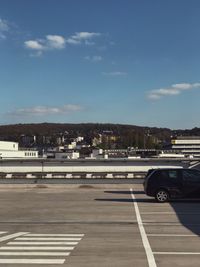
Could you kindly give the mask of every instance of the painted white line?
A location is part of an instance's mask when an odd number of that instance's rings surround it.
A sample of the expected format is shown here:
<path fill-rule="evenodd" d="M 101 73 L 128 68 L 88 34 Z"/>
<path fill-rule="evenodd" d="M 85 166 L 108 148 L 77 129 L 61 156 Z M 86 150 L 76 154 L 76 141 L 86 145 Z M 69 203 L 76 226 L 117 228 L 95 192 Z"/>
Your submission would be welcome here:
<path fill-rule="evenodd" d="M 0 231 L 0 235 L 7 233 L 8 232 L 2 231 Z"/>
<path fill-rule="evenodd" d="M 28 241 L 35 241 L 33 240 L 38 241 L 79 241 L 82 239 L 80 238 L 61 238 L 45 237 L 44 238 L 38 237 L 18 237 L 20 238 L 16 238 L 15 240 Z"/>
<path fill-rule="evenodd" d="M 199 237 L 199 235 L 191 234 L 147 234 L 147 236 L 162 237 Z"/>
<path fill-rule="evenodd" d="M 182 212 L 178 213 L 174 212 L 140 212 L 140 214 L 145 215 L 145 214 L 149 215 L 153 214 L 152 215 L 156 214 L 154 215 L 159 214 L 157 215 L 161 214 L 174 215 L 200 215 L 200 213 L 191 213 L 193 212 L 187 213 L 183 212 L 182 214 Z"/>
<path fill-rule="evenodd" d="M 142 221 L 138 205 L 136 201 L 133 191 L 132 187 L 130 190 L 134 206 L 137 220 L 139 229 L 143 244 L 146 254 L 148 262 L 149 267 L 157 267 L 153 253 L 147 237 Z"/>
<path fill-rule="evenodd" d="M 83 234 L 27 234 L 24 236 L 29 237 L 82 237 L 85 235 Z"/>
<path fill-rule="evenodd" d="M 21 246 L 26 245 L 76 245 L 79 243 L 77 242 L 59 242 L 61 241 L 55 242 L 16 242 L 12 241 L 14 242 L 10 242 L 6 245 L 23 245 Z"/>
<path fill-rule="evenodd" d="M 28 233 L 29 232 L 19 232 L 14 234 L 3 236 L 4 237 L 0 237 L 0 242 L 1 242 L 11 239 L 21 236 Z"/>
<path fill-rule="evenodd" d="M 65 261 L 65 259 L 0 259 L 0 264 L 63 264 Z"/>
<path fill-rule="evenodd" d="M 0 256 L 69 256 L 70 254 L 70 252 L 15 252 L 11 251 L 9 252 L 4 251 L 2 253 L 0 250 Z"/>
<path fill-rule="evenodd" d="M 157 222 L 153 221 L 155 222 L 152 222 L 148 221 L 150 222 L 144 221 L 143 220 L 143 225 L 159 226 L 178 226 L 182 227 L 183 226 L 182 223 L 169 223 Z"/>
<path fill-rule="evenodd" d="M 64 251 L 68 250 L 72 250 L 75 248 L 73 247 L 60 247 L 54 246 L 56 247 L 51 246 L 49 247 L 33 246 L 29 247 L 25 246 L 26 247 L 22 246 L 3 246 L 5 247 L 0 247 L 0 250 L 26 250 L 24 251 L 29 250 L 34 250 L 38 251 L 43 250 L 47 250 L 45 251 L 52 250 L 50 251 L 56 250 L 54 251 L 59 250 Z"/>
<path fill-rule="evenodd" d="M 189 166 L 189 169 L 193 168 L 199 165 L 200 163 L 200 162 L 197 162 L 193 165 Z"/>
<path fill-rule="evenodd" d="M 152 212 L 140 212 L 140 214 L 178 214 L 174 212 L 162 211 L 154 211 Z"/>
<path fill-rule="evenodd" d="M 153 254 L 168 255 L 200 255 L 200 252 L 153 252 Z"/>

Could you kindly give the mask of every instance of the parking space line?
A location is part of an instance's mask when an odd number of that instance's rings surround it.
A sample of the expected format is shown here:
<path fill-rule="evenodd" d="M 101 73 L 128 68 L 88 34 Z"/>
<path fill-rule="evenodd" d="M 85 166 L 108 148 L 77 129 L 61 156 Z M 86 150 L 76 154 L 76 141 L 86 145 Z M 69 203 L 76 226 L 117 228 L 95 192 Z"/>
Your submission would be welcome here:
<path fill-rule="evenodd" d="M 140 214 L 145 215 L 145 214 L 149 215 L 153 215 L 156 214 L 154 215 L 158 214 L 158 215 L 163 214 L 172 215 L 170 214 L 175 215 L 200 215 L 199 211 L 198 213 L 193 213 L 189 212 L 191 213 L 182 212 L 178 213 L 180 212 L 140 212 Z"/>
<path fill-rule="evenodd" d="M 199 235 L 193 234 L 147 234 L 147 236 L 162 237 L 199 237 Z"/>
<path fill-rule="evenodd" d="M 200 255 L 200 252 L 153 252 L 153 254 L 166 255 Z"/>
<path fill-rule="evenodd" d="M 157 267 L 153 253 L 149 242 L 144 228 L 140 213 L 139 209 L 135 196 L 133 192 L 133 191 L 132 187 L 130 190 L 135 210 L 137 221 L 140 233 L 142 240 L 143 245 L 144 247 L 148 262 L 149 267 Z"/>

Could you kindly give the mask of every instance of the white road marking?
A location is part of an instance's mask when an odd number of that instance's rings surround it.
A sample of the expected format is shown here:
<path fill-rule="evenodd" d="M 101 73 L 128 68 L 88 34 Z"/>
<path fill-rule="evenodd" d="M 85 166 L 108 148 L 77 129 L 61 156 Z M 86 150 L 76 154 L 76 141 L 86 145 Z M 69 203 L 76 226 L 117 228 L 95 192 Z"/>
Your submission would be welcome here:
<path fill-rule="evenodd" d="M 161 254 L 166 255 L 200 255 L 200 252 L 153 252 L 153 254 L 158 254 L 163 255 Z"/>
<path fill-rule="evenodd" d="M 71 252 L 79 242 L 83 238 L 84 234 L 31 234 L 28 232 L 20 232 L 0 237 L 0 242 L 6 241 L 10 239 L 13 239 L 3 246 L 0 246 L 0 265 L 11 264 L 20 264 L 26 266 L 30 264 L 52 264 L 50 265 L 62 264 L 65 262 L 65 258 L 70 255 Z M 0 231 L 0 236 L 8 232 Z M 17 259 L 12 257 L 17 256 Z M 40 256 L 44 257 L 41 260 Z M 36 257 L 30 257 L 34 255 Z M 55 257 L 53 258 L 47 258 L 50 257 Z M 57 257 L 62 257 L 62 259 Z"/>
<path fill-rule="evenodd" d="M 0 235 L 7 233 L 8 232 L 2 231 L 0 231 Z"/>
<path fill-rule="evenodd" d="M 200 164 L 199 162 L 197 162 L 193 165 L 189 166 L 189 170 L 190 169 L 194 168 Z"/>
<path fill-rule="evenodd" d="M 157 225 L 162 226 L 178 226 L 182 227 L 183 226 L 182 223 L 166 223 L 153 221 L 153 222 L 148 221 L 147 223 L 147 221 L 143 221 L 143 225 L 144 225 L 159 226 Z"/>
<path fill-rule="evenodd" d="M 163 214 L 172 215 L 170 214 L 175 215 L 200 215 L 200 213 L 190 213 L 192 212 L 188 213 L 182 212 L 178 213 L 174 212 L 140 212 L 140 214 L 145 215 L 145 214 L 150 215 L 159 214 L 157 215 L 162 214 Z"/>
<path fill-rule="evenodd" d="M 150 267 L 157 267 L 153 253 L 147 237 L 143 224 L 140 213 L 138 205 L 136 201 L 133 191 L 132 187 L 130 190 L 132 198 L 134 205 L 137 221 L 143 244 L 143 245 L 145 249 L 146 254 L 149 266 Z"/>
<path fill-rule="evenodd" d="M 62 238 L 44 237 L 45 238 L 39 237 L 20 237 L 15 239 L 16 240 L 27 241 L 27 240 L 31 241 L 35 240 L 36 241 L 79 241 L 82 239 L 80 238 Z"/>
<path fill-rule="evenodd" d="M 9 242 L 8 245 L 23 245 L 21 246 L 26 245 L 76 245 L 79 243 L 77 242 L 59 242 L 61 241 L 53 242 L 19 242 L 11 241 L 13 242 Z"/>
<path fill-rule="evenodd" d="M 13 238 L 21 236 L 28 233 L 29 232 L 19 232 L 17 233 L 8 235 L 1 237 L 0 238 L 0 242 L 7 241 L 5 240 L 13 239 Z"/>
<path fill-rule="evenodd" d="M 140 212 L 140 214 L 177 214 L 174 212 Z"/>
<path fill-rule="evenodd" d="M 12 252 L 14 251 L 7 252 L 5 251 L 1 252 L 0 250 L 0 256 L 69 256 L 70 254 L 70 252 L 28 252 L 30 251 L 26 252 Z"/>
<path fill-rule="evenodd" d="M 0 259 L 0 264 L 63 264 L 65 261 L 65 259 Z"/>
<path fill-rule="evenodd" d="M 147 234 L 148 236 L 161 237 L 199 237 L 199 235 L 193 234 Z"/>
<path fill-rule="evenodd" d="M 0 247 L 0 250 L 39 250 L 37 251 L 44 250 L 56 250 L 54 251 L 59 250 L 72 250 L 75 248 L 73 247 L 60 247 L 54 246 L 56 247 L 50 246 L 51 247 L 47 246 L 49 247 L 34 246 L 26 247 L 28 246 L 23 247 L 25 246 L 3 246 L 5 247 Z"/>
<path fill-rule="evenodd" d="M 28 237 L 26 236 L 31 237 L 82 237 L 85 235 L 83 234 L 27 234 L 24 236 Z"/>

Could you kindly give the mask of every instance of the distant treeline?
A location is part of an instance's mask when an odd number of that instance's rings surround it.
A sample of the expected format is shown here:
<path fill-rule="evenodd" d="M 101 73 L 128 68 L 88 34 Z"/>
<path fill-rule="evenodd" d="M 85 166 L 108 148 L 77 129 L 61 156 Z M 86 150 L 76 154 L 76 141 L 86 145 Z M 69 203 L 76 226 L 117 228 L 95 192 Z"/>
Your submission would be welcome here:
<path fill-rule="evenodd" d="M 64 134 L 70 137 L 84 136 L 86 140 L 91 141 L 91 139 L 98 136 L 98 134 L 111 134 L 118 137 L 115 141 L 115 146 L 118 147 L 136 146 L 140 148 L 144 147 L 147 148 L 159 147 L 164 142 L 168 142 L 172 136 L 181 136 L 179 135 L 188 136 L 200 136 L 200 128 L 196 128 L 183 130 L 172 130 L 168 128 L 148 127 L 137 126 L 133 125 L 113 124 L 88 123 L 74 124 L 47 123 L 46 123 L 42 123 L 38 124 L 26 124 L 4 125 L 0 126 L 0 140 L 6 140 L 19 141 L 20 135 L 34 135 L 38 137 L 45 136 L 60 136 Z M 109 143 L 107 147 L 109 147 Z"/>

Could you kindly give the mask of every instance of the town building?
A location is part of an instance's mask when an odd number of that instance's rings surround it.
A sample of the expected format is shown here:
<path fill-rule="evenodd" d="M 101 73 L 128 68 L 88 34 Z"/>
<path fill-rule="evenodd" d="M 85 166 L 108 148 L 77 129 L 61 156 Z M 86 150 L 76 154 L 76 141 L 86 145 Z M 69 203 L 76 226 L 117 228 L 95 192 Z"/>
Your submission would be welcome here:
<path fill-rule="evenodd" d="M 0 141 L 0 159 L 13 159 L 17 158 L 17 159 L 21 158 L 25 159 L 24 158 L 28 159 L 29 158 L 33 159 L 34 158 L 38 158 L 38 151 L 34 150 L 24 150 L 20 149 L 18 143 L 16 142 L 4 141 Z"/>
<path fill-rule="evenodd" d="M 175 138 L 170 139 L 172 140 L 171 141 L 170 149 L 174 150 L 186 155 L 198 156 L 199 158 L 200 154 L 200 136 L 179 136 Z"/>

